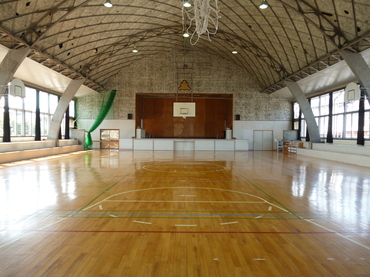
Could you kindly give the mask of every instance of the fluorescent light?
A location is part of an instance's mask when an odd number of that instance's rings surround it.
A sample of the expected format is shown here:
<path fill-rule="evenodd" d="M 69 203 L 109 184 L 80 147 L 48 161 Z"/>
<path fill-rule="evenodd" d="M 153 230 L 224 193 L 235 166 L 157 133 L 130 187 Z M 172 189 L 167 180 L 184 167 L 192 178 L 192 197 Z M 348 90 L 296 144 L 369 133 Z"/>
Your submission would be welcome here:
<path fill-rule="evenodd" d="M 104 4 L 104 6 L 109 8 L 113 7 L 113 5 L 110 1 L 106 1 Z"/>
<path fill-rule="evenodd" d="M 264 9 L 268 8 L 268 5 L 266 1 L 264 0 L 263 0 L 260 6 L 259 7 L 260 9 Z"/>

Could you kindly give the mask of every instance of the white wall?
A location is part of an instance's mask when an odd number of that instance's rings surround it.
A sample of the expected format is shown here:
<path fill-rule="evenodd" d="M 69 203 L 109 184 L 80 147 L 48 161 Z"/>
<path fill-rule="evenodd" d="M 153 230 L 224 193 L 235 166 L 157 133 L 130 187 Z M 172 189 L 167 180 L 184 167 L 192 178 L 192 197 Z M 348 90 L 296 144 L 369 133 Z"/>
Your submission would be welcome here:
<path fill-rule="evenodd" d="M 243 139 L 249 140 L 249 150 L 253 150 L 254 141 L 253 138 L 253 134 L 254 130 L 273 130 L 273 138 L 279 139 L 283 139 L 283 130 L 291 130 L 291 121 L 234 121 L 233 130 L 233 136 L 237 139 Z M 276 144 L 274 143 L 272 148 L 276 149 Z"/>
<path fill-rule="evenodd" d="M 99 141 L 100 139 L 100 130 L 103 129 L 119 129 L 120 133 L 120 139 L 129 138 L 131 138 L 135 136 L 135 120 L 125 120 L 105 119 L 101 124 L 95 131 L 91 133 L 92 139 L 94 141 Z M 85 129 L 87 132 L 91 127 L 94 124 L 95 120 L 89 119 L 82 119 L 78 120 L 78 128 L 81 129 Z M 93 148 L 100 148 L 100 144 L 98 143 L 93 143 Z"/>
<path fill-rule="evenodd" d="M 236 139 L 245 140 L 249 140 L 249 150 L 253 150 L 253 130 L 273 130 L 273 138 L 283 138 L 283 130 L 289 130 L 291 125 L 291 121 L 234 121 L 233 130 L 233 135 Z M 135 120 L 115 120 L 109 119 L 103 121 L 101 125 L 92 133 L 92 138 L 94 142 L 100 140 L 100 129 L 120 129 L 120 139 L 130 139 L 135 136 Z M 94 124 L 94 120 L 88 119 L 82 119 L 78 120 L 78 124 L 79 128 L 87 130 Z M 99 148 L 99 144 L 94 143 L 94 148 Z M 276 145 L 274 143 L 274 149 L 276 149 Z"/>

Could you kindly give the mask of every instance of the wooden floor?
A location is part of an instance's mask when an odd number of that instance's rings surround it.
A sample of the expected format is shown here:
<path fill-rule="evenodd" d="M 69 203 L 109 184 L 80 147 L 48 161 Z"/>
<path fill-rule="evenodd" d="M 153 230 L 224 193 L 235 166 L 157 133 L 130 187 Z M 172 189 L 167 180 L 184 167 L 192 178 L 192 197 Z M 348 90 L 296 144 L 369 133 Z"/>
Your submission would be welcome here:
<path fill-rule="evenodd" d="M 370 172 L 367 168 L 268 151 L 230 152 L 194 151 L 142 151 L 94 150 L 21 163 L 0 165 L 0 276 L 211 276 L 370 276 Z"/>

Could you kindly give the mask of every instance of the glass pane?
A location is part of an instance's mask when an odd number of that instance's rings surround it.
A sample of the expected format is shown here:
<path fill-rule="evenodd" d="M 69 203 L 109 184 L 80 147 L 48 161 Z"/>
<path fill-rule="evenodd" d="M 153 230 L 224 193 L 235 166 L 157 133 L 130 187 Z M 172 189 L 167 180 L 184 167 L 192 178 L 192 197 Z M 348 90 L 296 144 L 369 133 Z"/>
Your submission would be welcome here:
<path fill-rule="evenodd" d="M 48 134 L 49 120 L 49 115 L 47 114 L 40 114 L 41 128 L 41 134 L 42 136 L 46 136 Z"/>
<path fill-rule="evenodd" d="M 343 113 L 344 111 L 344 90 L 340 90 L 333 93 L 333 114 Z"/>
<path fill-rule="evenodd" d="M 298 119 L 299 117 L 300 108 L 298 103 L 296 101 L 293 105 L 294 113 L 294 119 Z"/>
<path fill-rule="evenodd" d="M 36 109 L 36 91 L 37 90 L 26 87 L 26 91 L 25 89 L 26 94 L 25 101 L 24 100 L 25 110 L 31 111 L 35 111 Z"/>
<path fill-rule="evenodd" d="M 365 116 L 364 131 L 364 135 L 365 139 L 370 139 L 370 111 L 366 112 L 365 111 Z"/>
<path fill-rule="evenodd" d="M 370 105 L 367 97 L 365 95 L 365 110 L 369 110 L 370 109 Z"/>
<path fill-rule="evenodd" d="M 320 137 L 325 138 L 326 138 L 328 130 L 328 119 L 329 117 L 327 116 L 325 117 L 321 117 L 320 120 L 319 131 L 320 129 Z"/>
<path fill-rule="evenodd" d="M 49 98 L 47 93 L 40 91 L 40 112 L 44 113 L 48 113 L 49 111 Z"/>
<path fill-rule="evenodd" d="M 75 102 L 73 99 L 69 104 L 69 116 L 73 118 L 75 118 Z"/>
<path fill-rule="evenodd" d="M 65 116 L 64 116 L 61 123 L 60 131 L 62 136 L 65 136 Z"/>
<path fill-rule="evenodd" d="M 335 115 L 337 116 L 333 116 L 333 137 L 336 138 L 343 138 L 343 115 Z"/>
<path fill-rule="evenodd" d="M 4 109 L 4 97 L 0 97 L 0 135 L 2 138 L 3 134 L 3 125 Z"/>
<path fill-rule="evenodd" d="M 101 130 L 101 140 L 104 141 L 109 141 L 110 139 L 110 130 Z"/>
<path fill-rule="evenodd" d="M 54 114 L 58 104 L 58 96 L 50 94 L 49 97 L 50 104 L 50 108 L 49 112 L 50 114 Z"/>
<path fill-rule="evenodd" d="M 9 112 L 10 122 L 11 136 L 16 136 L 16 118 L 17 120 L 16 114 L 16 110 L 10 109 Z"/>
<path fill-rule="evenodd" d="M 119 130 L 110 130 L 110 140 L 113 141 L 118 141 L 119 139 Z"/>
<path fill-rule="evenodd" d="M 329 113 L 329 94 L 325 94 L 325 95 L 320 96 L 320 115 L 328 115 Z"/>
<path fill-rule="evenodd" d="M 357 138 L 358 122 L 358 114 L 356 113 L 345 114 L 345 138 Z"/>
<path fill-rule="evenodd" d="M 25 136 L 32 136 L 34 133 L 33 128 L 34 130 L 34 126 L 33 121 L 34 123 L 33 117 L 34 113 L 30 112 L 25 112 Z"/>
<path fill-rule="evenodd" d="M 305 120 L 301 120 L 301 137 L 306 137 L 306 130 L 307 132 L 306 128 L 307 128 Z"/>
<path fill-rule="evenodd" d="M 23 111 L 19 111 L 18 109 L 17 113 L 17 117 L 16 122 L 17 120 L 16 127 L 16 135 L 18 136 L 22 136 L 23 134 Z"/>
<path fill-rule="evenodd" d="M 295 121 L 294 124 L 294 130 L 298 130 L 299 128 L 299 121 Z"/>
<path fill-rule="evenodd" d="M 319 116 L 320 114 L 320 97 L 316 97 L 311 99 L 311 106 L 314 116 Z"/>
<path fill-rule="evenodd" d="M 10 95 L 8 96 L 9 102 L 9 108 L 18 109 L 23 109 L 23 98 L 19 97 L 15 97 Z"/>

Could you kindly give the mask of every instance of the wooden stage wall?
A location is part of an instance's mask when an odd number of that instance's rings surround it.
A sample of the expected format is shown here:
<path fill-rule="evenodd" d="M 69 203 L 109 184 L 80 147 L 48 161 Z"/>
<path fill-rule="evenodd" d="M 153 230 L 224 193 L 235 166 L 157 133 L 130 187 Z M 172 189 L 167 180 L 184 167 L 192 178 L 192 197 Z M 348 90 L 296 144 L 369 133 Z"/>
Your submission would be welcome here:
<path fill-rule="evenodd" d="M 136 94 L 136 126 L 141 126 L 141 120 L 143 120 L 143 127 L 149 136 L 157 138 L 225 138 L 225 127 L 232 127 L 233 117 L 233 99 L 231 94 L 216 95 L 214 94 L 196 94 L 192 101 L 189 97 L 178 97 L 177 101 L 174 93 L 173 96 L 157 94 Z M 178 117 L 173 117 L 173 102 L 196 102 L 196 117 L 187 117 L 186 119 Z"/>

